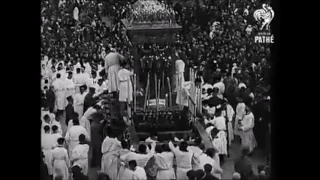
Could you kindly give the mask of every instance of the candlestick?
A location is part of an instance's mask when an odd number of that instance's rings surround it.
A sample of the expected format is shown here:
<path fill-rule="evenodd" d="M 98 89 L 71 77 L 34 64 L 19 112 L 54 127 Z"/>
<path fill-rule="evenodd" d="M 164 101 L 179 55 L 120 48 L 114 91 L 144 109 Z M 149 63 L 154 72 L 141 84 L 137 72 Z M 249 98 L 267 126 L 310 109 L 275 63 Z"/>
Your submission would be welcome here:
<path fill-rule="evenodd" d="M 168 76 L 167 80 L 169 95 L 169 107 L 171 111 L 172 105 L 172 97 L 171 90 L 170 79 Z"/>
<path fill-rule="evenodd" d="M 136 112 L 136 102 L 137 90 L 136 86 L 137 88 L 136 82 L 137 84 L 136 75 L 135 73 L 134 76 L 134 112 Z"/>
<path fill-rule="evenodd" d="M 156 109 L 158 113 L 158 104 L 157 97 L 158 93 L 157 88 L 157 75 L 155 72 L 154 78 L 155 82 L 154 80 L 155 88 L 155 93 L 156 105 Z"/>
<path fill-rule="evenodd" d="M 147 84 L 145 93 L 144 108 L 144 113 L 146 110 L 147 102 L 149 90 L 150 82 L 150 75 L 148 72 L 147 79 Z"/>

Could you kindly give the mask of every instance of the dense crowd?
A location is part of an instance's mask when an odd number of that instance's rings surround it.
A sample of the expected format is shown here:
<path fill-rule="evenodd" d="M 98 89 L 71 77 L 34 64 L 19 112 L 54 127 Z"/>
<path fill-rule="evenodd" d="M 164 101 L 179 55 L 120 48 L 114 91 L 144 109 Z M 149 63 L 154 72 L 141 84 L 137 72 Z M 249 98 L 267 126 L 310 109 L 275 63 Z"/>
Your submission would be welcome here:
<path fill-rule="evenodd" d="M 167 179 L 221 179 L 223 172 L 221 168 L 225 154 L 218 147 L 205 149 L 199 134 L 194 138 L 192 146 L 186 138 L 182 141 L 173 138 L 169 143 L 155 144 L 156 135 L 152 135 L 145 141 L 151 143 L 151 147 L 141 144 L 137 150 L 132 148 L 127 138 L 108 130 L 108 136 L 103 140 L 101 133 L 101 120 L 90 119 L 92 114 L 102 111 L 101 97 L 105 91 L 110 90 L 110 76 L 105 70 L 104 56 L 110 52 L 116 52 L 122 55 L 122 67 L 128 69 L 127 64 L 133 66 L 135 55 L 131 52 L 132 44 L 126 34 L 125 26 L 120 22 L 130 10 L 130 5 L 136 1 L 115 0 L 109 1 L 77 0 L 46 0 L 41 2 L 41 59 L 42 116 L 41 120 L 42 136 L 42 155 L 43 178 L 68 180 L 70 176 L 70 169 L 74 180 L 82 180 L 87 179 L 89 167 L 101 167 L 101 176 L 106 175 L 111 179 Z M 254 115 L 253 132 L 259 147 L 263 148 L 268 156 L 268 138 L 270 119 L 269 94 L 270 48 L 269 44 L 260 44 L 254 43 L 254 37 L 258 31 L 259 24 L 255 21 L 252 15 L 254 10 L 261 8 L 262 2 L 258 0 L 228 0 L 203 1 L 204 5 L 197 3 L 192 6 L 187 6 L 169 1 L 163 2 L 175 10 L 176 22 L 182 26 L 181 31 L 177 34 L 175 43 L 153 45 L 153 51 L 157 52 L 164 47 L 171 49 L 188 67 L 197 68 L 199 77 L 204 79 L 203 103 L 206 114 L 204 117 L 212 139 L 220 133 L 212 127 L 223 114 L 219 106 L 212 104 L 213 99 L 220 96 L 221 86 L 215 84 L 223 82 L 223 102 L 229 104 L 234 111 L 236 121 L 232 125 L 234 132 L 238 123 L 245 119 L 249 119 Z M 242 180 L 253 179 L 267 179 L 269 169 L 262 166 L 258 168 L 259 175 L 255 175 L 249 156 L 254 149 L 249 142 L 242 150 L 242 156 L 237 159 L 234 166 L 235 172 L 233 178 Z M 68 127 L 66 134 L 62 133 L 61 119 L 65 113 L 65 123 Z M 171 55 L 165 56 L 162 49 L 159 54 L 154 54 L 152 58 L 167 58 L 171 59 Z M 172 168 L 182 164 L 189 167 L 174 169 Z M 92 161 L 88 164 L 88 156 L 91 152 Z M 104 19 L 107 15 L 112 26 Z"/>

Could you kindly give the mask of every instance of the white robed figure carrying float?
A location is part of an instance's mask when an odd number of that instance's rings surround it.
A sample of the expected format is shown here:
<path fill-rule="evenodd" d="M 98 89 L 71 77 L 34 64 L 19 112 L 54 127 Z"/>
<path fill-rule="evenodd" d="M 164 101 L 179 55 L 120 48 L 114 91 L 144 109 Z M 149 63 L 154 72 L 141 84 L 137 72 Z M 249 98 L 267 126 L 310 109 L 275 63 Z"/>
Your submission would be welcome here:
<path fill-rule="evenodd" d="M 116 137 L 114 137 L 112 132 L 109 132 L 108 136 L 103 140 L 101 151 L 103 155 L 102 154 L 101 167 L 101 172 L 109 176 L 110 179 L 113 180 L 117 179 L 118 175 L 118 167 L 120 159 L 119 158 L 119 153 L 122 148 L 121 143 Z"/>

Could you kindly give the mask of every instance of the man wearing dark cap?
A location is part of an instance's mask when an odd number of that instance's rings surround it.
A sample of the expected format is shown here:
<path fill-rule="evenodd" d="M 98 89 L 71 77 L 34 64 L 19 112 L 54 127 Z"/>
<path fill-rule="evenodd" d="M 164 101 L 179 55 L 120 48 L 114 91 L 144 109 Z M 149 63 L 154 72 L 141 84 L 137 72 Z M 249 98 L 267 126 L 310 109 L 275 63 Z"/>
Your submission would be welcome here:
<path fill-rule="evenodd" d="M 48 100 L 49 112 L 52 113 L 53 113 L 55 105 L 55 95 L 53 86 L 50 86 L 48 90 L 47 90 L 45 94 L 46 94 L 46 99 Z"/>
<path fill-rule="evenodd" d="M 254 105 L 253 110 L 255 117 L 255 126 L 253 130 L 254 132 L 254 134 L 257 140 L 258 146 L 258 147 L 262 148 L 267 154 L 268 147 L 267 149 L 268 141 L 267 142 L 268 134 L 268 126 L 270 123 L 270 109 L 269 111 L 270 105 L 270 101 L 268 98 L 267 92 L 263 94 L 263 99 L 256 104 Z"/>
<path fill-rule="evenodd" d="M 69 122 L 72 118 L 73 119 L 74 114 L 75 112 L 73 106 L 73 100 L 72 96 L 70 96 L 66 98 L 68 102 L 68 103 L 65 109 L 66 113 L 66 117 L 65 122 L 67 126 Z"/>
<path fill-rule="evenodd" d="M 82 170 L 79 166 L 75 165 L 77 166 L 73 166 L 71 170 L 72 174 L 72 176 L 73 180 L 89 180 L 88 176 L 85 175 L 81 172 Z"/>
<path fill-rule="evenodd" d="M 89 88 L 89 92 L 87 94 L 84 99 L 84 105 L 83 112 L 86 112 L 89 107 L 91 107 L 96 104 L 98 99 L 100 98 L 98 97 L 94 97 L 95 92 L 95 88 L 93 86 Z"/>

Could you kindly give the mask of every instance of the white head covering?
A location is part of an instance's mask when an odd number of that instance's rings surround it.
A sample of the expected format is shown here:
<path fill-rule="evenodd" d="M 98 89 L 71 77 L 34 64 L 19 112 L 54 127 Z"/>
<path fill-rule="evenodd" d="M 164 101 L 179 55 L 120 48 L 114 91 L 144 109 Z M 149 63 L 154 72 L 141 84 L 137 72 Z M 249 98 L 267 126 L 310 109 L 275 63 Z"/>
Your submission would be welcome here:
<path fill-rule="evenodd" d="M 238 87 L 240 88 L 245 87 L 243 88 L 247 88 L 247 87 L 244 83 L 240 83 Z"/>
<path fill-rule="evenodd" d="M 241 179 L 241 175 L 239 173 L 235 172 L 232 177 L 233 180 L 240 180 Z"/>
<path fill-rule="evenodd" d="M 175 63 L 176 72 L 179 73 L 183 73 L 185 70 L 185 63 L 181 60 L 176 60 Z"/>

